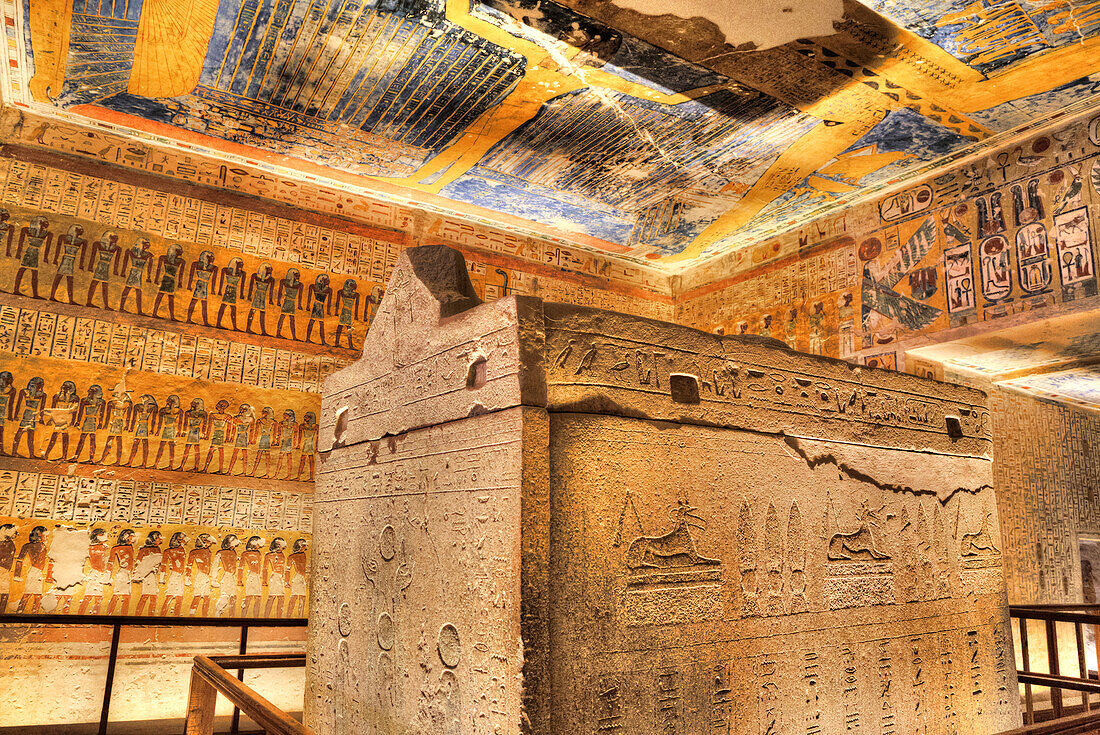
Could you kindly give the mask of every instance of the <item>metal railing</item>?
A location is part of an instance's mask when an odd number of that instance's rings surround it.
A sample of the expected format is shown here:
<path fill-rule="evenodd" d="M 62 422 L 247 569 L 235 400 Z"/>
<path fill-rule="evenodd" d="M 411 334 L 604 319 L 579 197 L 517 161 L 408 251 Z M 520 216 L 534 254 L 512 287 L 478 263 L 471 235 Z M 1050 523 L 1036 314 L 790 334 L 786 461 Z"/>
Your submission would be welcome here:
<path fill-rule="evenodd" d="M 1100 695 L 1100 681 L 1097 677 L 1100 659 L 1100 605 L 1067 604 L 1063 605 L 1019 605 L 1010 607 L 1010 615 L 1019 634 L 1018 678 L 1023 690 L 1023 708 L 1024 726 L 1001 735 L 1063 735 L 1100 733 L 1100 707 L 1091 695 Z M 1038 710 L 1035 688 L 1050 689 L 1049 710 Z M 1029 620 L 1041 624 L 1041 635 L 1035 638 L 1029 630 Z M 1072 705 L 1067 703 L 1070 693 L 1077 693 L 1080 704 Z M 1091 653 L 1087 634 L 1092 633 Z M 1068 661 L 1072 664 L 1069 670 L 1064 670 Z M 1035 664 L 1047 670 L 1034 670 Z M 1049 711 L 1049 718 L 1044 721 L 1042 717 Z"/>
<path fill-rule="evenodd" d="M 1040 723 L 1026 725 L 1022 727 L 1000 733 L 997 735 L 1095 735 L 1100 732 L 1100 714 L 1094 711 L 1081 714 L 1064 717 Z"/>
<path fill-rule="evenodd" d="M 188 617 L 100 615 L 40 614 L 0 614 L 0 625 L 20 624 L 18 625 L 108 626 L 112 628 L 110 650 L 104 688 L 98 734 L 107 735 L 120 636 L 122 628 L 171 627 L 219 627 L 240 628 L 239 653 L 242 657 L 247 651 L 249 628 L 294 627 L 304 627 L 308 622 L 306 618 L 266 618 Z M 240 708 L 234 709 L 231 732 L 235 735 L 239 729 Z M 237 674 L 238 679 L 243 681 L 244 667 L 240 667 Z"/>
<path fill-rule="evenodd" d="M 232 656 L 195 656 L 191 677 L 184 735 L 213 735 L 216 701 L 219 693 L 228 699 L 269 735 L 313 735 L 312 731 L 274 705 L 240 680 L 240 673 L 236 679 L 225 668 L 235 668 L 240 672 L 245 669 L 295 667 L 305 667 L 305 653 L 290 654 L 259 654 Z"/>

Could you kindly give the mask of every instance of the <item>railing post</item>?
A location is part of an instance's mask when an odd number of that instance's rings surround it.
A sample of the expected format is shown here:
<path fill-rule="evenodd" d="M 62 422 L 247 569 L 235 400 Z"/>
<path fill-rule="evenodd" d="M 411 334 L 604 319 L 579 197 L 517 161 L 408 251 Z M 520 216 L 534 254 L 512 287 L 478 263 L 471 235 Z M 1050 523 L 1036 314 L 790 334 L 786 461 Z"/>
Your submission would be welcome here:
<path fill-rule="evenodd" d="M 1078 622 L 1074 624 L 1077 650 L 1078 654 L 1079 678 L 1088 680 L 1088 674 L 1086 660 L 1086 649 L 1082 624 Z M 1090 694 L 1087 692 L 1082 692 L 1082 699 L 1085 712 L 1091 711 Z"/>
<path fill-rule="evenodd" d="M 1021 640 L 1022 672 L 1030 672 L 1030 657 L 1027 624 L 1028 620 L 1026 617 L 1018 616 Z M 1024 695 L 1025 705 L 1024 720 L 1025 724 L 1034 724 L 1034 712 L 1033 691 L 1030 683 L 1024 683 Z"/>
<path fill-rule="evenodd" d="M 185 735 L 213 735 L 217 695 L 217 690 L 198 673 L 197 669 L 192 669 L 185 728 Z"/>
<path fill-rule="evenodd" d="M 107 672 L 104 689 L 104 694 L 101 711 L 101 717 L 98 731 L 98 735 L 106 735 L 109 718 L 109 713 L 113 687 L 113 681 L 115 672 L 121 625 L 119 622 L 115 622 L 112 629 L 112 635 Z"/>
<path fill-rule="evenodd" d="M 1045 620 L 1048 660 L 1048 672 L 1053 675 L 1060 675 L 1056 621 L 1052 619 Z M 1063 715 L 1063 701 L 1061 688 L 1051 687 L 1050 692 L 1054 719 Z"/>
<path fill-rule="evenodd" d="M 248 625 L 242 625 L 240 634 L 239 655 L 244 656 L 247 652 L 248 630 Z M 240 717 L 240 708 L 235 705 L 230 730 L 231 735 L 238 735 L 239 731 Z M 237 670 L 237 679 L 244 682 L 244 669 L 242 668 Z"/>

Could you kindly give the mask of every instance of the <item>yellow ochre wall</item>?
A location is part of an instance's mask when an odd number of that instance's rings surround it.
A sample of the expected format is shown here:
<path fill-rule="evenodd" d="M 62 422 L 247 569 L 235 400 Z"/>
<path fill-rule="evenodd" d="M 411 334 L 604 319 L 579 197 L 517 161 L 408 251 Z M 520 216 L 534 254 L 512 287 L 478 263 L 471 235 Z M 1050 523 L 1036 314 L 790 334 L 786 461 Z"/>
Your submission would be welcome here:
<path fill-rule="evenodd" d="M 371 315 L 403 247 L 444 242 L 464 251 L 476 290 L 487 300 L 518 292 L 669 319 L 672 313 L 667 279 L 554 243 L 257 173 L 130 145 L 100 133 L 49 123 L 41 140 L 59 142 L 54 150 L 8 142 L 0 150 L 0 371 L 12 374 L 0 440 L 0 591 L 6 612 L 304 617 L 311 531 L 314 459 L 308 415 L 319 411 L 321 384 L 327 375 L 357 359 Z M 1 646 L 0 701 L 21 701 L 0 715 L 0 726 L 98 721 L 110 628 L 13 628 Z M 190 657 L 202 651 L 236 651 L 236 631 L 201 629 L 129 632 L 112 707 L 112 721 L 182 716 Z M 173 439 L 152 431 L 147 458 L 133 410 L 148 394 L 161 410 L 174 395 L 185 412 L 201 399 L 194 432 L 181 428 Z M 300 272 L 301 297 L 277 329 L 285 305 L 277 290 L 249 324 L 251 276 L 270 268 L 276 290 L 291 268 Z M 115 415 L 93 399 L 70 428 L 58 428 L 74 417 L 53 400 L 65 381 L 72 381 L 81 400 L 97 385 L 105 402 L 119 398 Z M 301 650 L 304 628 L 254 632 L 253 650 Z M 271 698 L 292 710 L 301 708 L 302 682 L 292 675 L 268 678 Z M 244 273 L 234 326 L 220 270 L 238 258 Z M 120 260 L 108 262 L 105 303 L 92 256 L 96 242 L 107 243 L 116 234 Z M 122 259 L 133 246 L 137 253 L 148 239 L 151 268 L 138 270 L 123 308 L 119 303 L 131 272 Z M 204 299 L 191 277 L 192 265 L 205 252 L 218 270 Z M 237 557 L 238 573 L 214 566 L 208 575 L 200 562 L 205 547 Z M 176 247 L 184 262 L 177 283 L 164 282 L 162 257 Z M 62 236 L 79 240 L 69 300 Z M 310 289 L 323 276 L 334 292 L 315 317 Z M 55 697 L 49 682 L 76 676 L 81 696 Z M 47 410 L 27 409 L 28 383 L 40 378 Z M 133 531 L 131 569 L 123 569 L 126 550 L 113 554 L 126 530 Z M 269 407 L 278 429 L 248 423 Z M 36 259 L 32 247 L 40 218 L 49 223 Z M 349 280 L 356 289 L 345 302 L 335 296 Z M 250 540 L 259 574 L 252 573 L 245 555 Z M 92 531 L 104 532 L 95 549 Z"/>

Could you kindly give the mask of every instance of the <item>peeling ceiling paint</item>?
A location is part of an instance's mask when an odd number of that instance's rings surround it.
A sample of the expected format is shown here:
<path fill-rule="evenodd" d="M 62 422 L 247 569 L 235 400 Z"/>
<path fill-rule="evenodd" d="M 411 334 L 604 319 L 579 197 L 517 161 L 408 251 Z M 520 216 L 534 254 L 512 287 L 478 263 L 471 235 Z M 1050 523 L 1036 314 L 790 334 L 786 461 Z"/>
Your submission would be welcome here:
<path fill-rule="evenodd" d="M 614 4 L 651 16 L 672 15 L 683 19 L 702 18 L 715 24 L 728 44 L 737 47 L 748 43 L 758 51 L 786 44 L 797 39 L 831 35 L 835 32 L 834 24 L 843 20 L 844 8 L 842 0 L 755 0 L 751 2 L 716 2 L 712 0 L 670 0 L 657 4 L 649 0 L 613 0 Z"/>

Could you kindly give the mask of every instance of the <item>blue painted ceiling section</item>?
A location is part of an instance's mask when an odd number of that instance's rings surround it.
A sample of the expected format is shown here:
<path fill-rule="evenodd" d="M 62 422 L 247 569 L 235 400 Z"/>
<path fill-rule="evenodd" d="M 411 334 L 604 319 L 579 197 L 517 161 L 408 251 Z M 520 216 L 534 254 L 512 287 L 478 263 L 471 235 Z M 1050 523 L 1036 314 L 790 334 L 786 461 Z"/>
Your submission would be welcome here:
<path fill-rule="evenodd" d="M 157 99 L 128 93 L 144 0 L 75 0 L 62 87 L 49 90 L 50 103 L 62 108 L 92 105 L 358 175 L 387 177 L 435 188 L 451 199 L 649 251 L 675 254 L 724 212 L 733 208 L 786 149 L 828 121 L 549 0 L 486 0 L 475 8 L 478 17 L 547 52 L 537 71 L 572 82 L 533 97 L 528 116 L 505 125 L 523 100 L 512 100 L 528 81 L 531 62 L 524 54 L 490 41 L 448 19 L 444 0 L 221 0 L 196 86 L 185 94 Z M 1022 60 L 1093 36 L 1100 30 L 1100 0 L 1029 2 L 1022 0 L 868 0 L 866 4 L 986 75 Z M 879 169 L 829 179 L 828 172 L 807 179 L 771 200 L 743 232 L 761 237 L 813 213 L 836 194 L 827 187 L 869 187 L 973 143 L 974 139 L 942 124 L 951 115 L 927 100 L 902 101 L 905 90 L 808 39 L 790 46 L 824 77 L 846 74 L 841 83 L 866 85 L 898 102 L 895 110 L 882 113 L 845 152 L 899 153 Z M 969 114 L 971 118 L 996 133 L 1066 106 L 1080 96 L 1100 93 L 1099 74 L 1078 81 Z M 491 128 L 494 136 L 470 161 L 452 153 Z M 693 99 L 672 104 L 652 100 L 706 88 Z M 622 84 L 580 84 L 593 70 Z M 28 26 L 24 31 L 31 67 L 35 50 Z"/>

